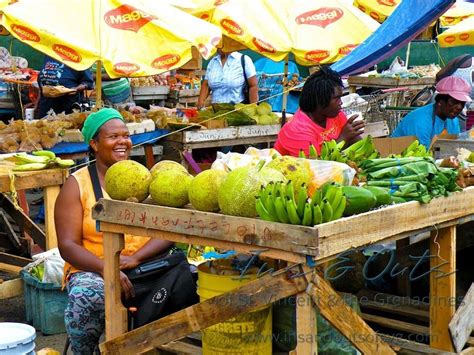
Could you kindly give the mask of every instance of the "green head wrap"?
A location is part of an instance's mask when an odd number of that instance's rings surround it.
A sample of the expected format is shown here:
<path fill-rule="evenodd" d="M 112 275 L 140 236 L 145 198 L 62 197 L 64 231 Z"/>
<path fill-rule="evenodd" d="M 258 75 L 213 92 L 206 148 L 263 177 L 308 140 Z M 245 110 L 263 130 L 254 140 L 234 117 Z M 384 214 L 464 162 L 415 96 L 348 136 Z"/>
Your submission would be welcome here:
<path fill-rule="evenodd" d="M 82 134 L 86 143 L 89 144 L 90 141 L 96 134 L 105 123 L 112 119 L 121 119 L 124 123 L 124 120 L 120 113 L 116 110 L 111 108 L 103 108 L 98 111 L 90 114 L 85 121 L 82 130 Z"/>

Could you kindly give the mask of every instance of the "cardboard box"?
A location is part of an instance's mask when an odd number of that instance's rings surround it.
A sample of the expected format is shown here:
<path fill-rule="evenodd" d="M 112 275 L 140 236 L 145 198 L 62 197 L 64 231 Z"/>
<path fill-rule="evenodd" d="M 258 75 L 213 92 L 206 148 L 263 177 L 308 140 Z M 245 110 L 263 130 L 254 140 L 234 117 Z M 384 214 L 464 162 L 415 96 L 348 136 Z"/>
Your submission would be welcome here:
<path fill-rule="evenodd" d="M 386 138 L 374 138 L 374 144 L 376 148 L 380 153 L 382 157 L 386 157 L 391 154 L 399 154 L 415 140 L 417 136 L 404 136 L 406 137 Z"/>
<path fill-rule="evenodd" d="M 432 140 L 430 145 L 429 150 L 433 150 L 433 147 L 436 142 L 438 139 L 449 140 L 454 140 L 458 139 L 458 135 L 452 134 L 443 134 L 443 133 L 439 135 L 435 135 Z"/>

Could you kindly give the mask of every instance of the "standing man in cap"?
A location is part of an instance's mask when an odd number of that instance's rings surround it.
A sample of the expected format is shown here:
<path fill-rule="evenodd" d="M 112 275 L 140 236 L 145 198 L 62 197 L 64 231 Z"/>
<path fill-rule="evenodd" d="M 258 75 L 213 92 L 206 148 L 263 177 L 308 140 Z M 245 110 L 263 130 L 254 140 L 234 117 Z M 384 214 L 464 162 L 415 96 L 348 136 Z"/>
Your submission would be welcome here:
<path fill-rule="evenodd" d="M 444 133 L 451 134 L 459 134 L 461 131 L 458 117 L 464 108 L 467 102 L 471 102 L 470 94 L 471 88 L 470 84 L 460 77 L 450 76 L 439 81 L 436 85 L 437 94 L 434 103 L 421 107 L 411 112 L 403 118 L 393 133 L 391 137 L 412 136 L 416 136 L 420 143 L 424 145 L 428 149 L 434 136 Z"/>

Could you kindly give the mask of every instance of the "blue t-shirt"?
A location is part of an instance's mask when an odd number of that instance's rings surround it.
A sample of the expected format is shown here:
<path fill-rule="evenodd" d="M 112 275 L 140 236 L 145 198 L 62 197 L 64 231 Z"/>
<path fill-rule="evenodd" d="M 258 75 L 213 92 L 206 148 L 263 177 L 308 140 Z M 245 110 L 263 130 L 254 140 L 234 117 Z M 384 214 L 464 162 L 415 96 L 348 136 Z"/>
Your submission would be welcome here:
<path fill-rule="evenodd" d="M 243 87 L 245 82 L 241 59 L 242 54 L 238 52 L 232 52 L 227 58 L 224 66 L 222 66 L 220 57 L 218 54 L 210 60 L 206 70 L 205 80 L 207 80 L 212 95 L 211 102 L 214 103 L 239 103 L 244 101 Z M 247 79 L 256 75 L 255 67 L 250 57 L 245 56 L 244 62 L 245 66 L 245 72 Z"/>
<path fill-rule="evenodd" d="M 41 86 L 49 85 L 52 86 L 56 86 L 61 85 L 67 88 L 74 88 L 81 84 L 87 85 L 87 89 L 92 89 L 94 83 L 91 71 L 88 69 L 84 71 L 77 71 L 54 59 L 45 55 L 44 63 L 39 75 L 39 79 Z"/>
<path fill-rule="evenodd" d="M 391 137 L 416 136 L 419 142 L 429 149 L 433 137 L 440 134 L 445 128 L 449 134 L 459 134 L 461 130 L 458 118 L 456 117 L 452 119 L 448 118 L 444 120 L 433 114 L 434 107 L 434 103 L 419 108 L 406 115 L 396 128 Z"/>

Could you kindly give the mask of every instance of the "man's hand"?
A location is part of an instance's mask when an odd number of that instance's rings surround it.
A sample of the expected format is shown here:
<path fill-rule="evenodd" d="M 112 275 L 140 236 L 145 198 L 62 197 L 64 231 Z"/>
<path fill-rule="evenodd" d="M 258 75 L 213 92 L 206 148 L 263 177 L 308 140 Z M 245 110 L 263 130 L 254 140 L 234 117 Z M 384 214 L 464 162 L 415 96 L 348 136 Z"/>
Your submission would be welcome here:
<path fill-rule="evenodd" d="M 133 256 L 130 256 L 120 255 L 120 270 L 125 270 L 132 269 L 139 265 L 140 263 L 140 261 L 132 255 Z"/>
<path fill-rule="evenodd" d="M 87 86 L 83 84 L 82 84 L 78 85 L 78 86 L 74 88 L 77 92 L 81 92 L 86 90 L 87 88 Z"/>
<path fill-rule="evenodd" d="M 355 119 L 359 116 L 358 114 L 354 114 L 349 117 L 348 120 L 342 130 L 339 140 L 343 140 L 347 142 L 351 141 L 356 137 L 362 134 L 365 126 L 365 122 L 362 120 L 357 120 Z"/>
<path fill-rule="evenodd" d="M 121 271 L 120 272 L 120 282 L 123 293 L 124 293 L 125 299 L 129 300 L 131 298 L 135 297 L 135 292 L 133 286 L 131 282 L 125 274 Z"/>

